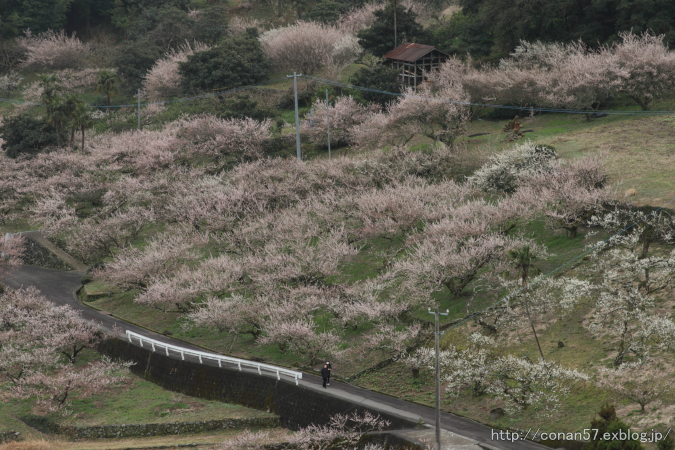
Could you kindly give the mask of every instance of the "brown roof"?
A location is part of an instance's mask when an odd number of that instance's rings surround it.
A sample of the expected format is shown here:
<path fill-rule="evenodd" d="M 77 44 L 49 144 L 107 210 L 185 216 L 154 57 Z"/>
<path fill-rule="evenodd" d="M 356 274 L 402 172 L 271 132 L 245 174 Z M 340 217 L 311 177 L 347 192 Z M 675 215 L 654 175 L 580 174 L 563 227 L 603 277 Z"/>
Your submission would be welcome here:
<path fill-rule="evenodd" d="M 434 50 L 438 51 L 447 56 L 445 53 L 440 51 L 429 45 L 418 44 L 406 42 L 384 55 L 385 59 L 392 59 L 401 61 L 412 62 L 416 61 L 425 55 Z"/>

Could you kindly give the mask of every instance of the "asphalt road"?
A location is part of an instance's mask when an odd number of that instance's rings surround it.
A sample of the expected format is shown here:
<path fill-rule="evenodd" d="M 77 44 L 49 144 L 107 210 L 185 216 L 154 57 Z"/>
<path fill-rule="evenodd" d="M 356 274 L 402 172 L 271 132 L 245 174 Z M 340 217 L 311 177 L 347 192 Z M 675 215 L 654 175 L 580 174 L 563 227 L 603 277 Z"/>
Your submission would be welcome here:
<path fill-rule="evenodd" d="M 109 332 L 116 326 L 124 330 L 129 330 L 157 340 L 181 347 L 204 351 L 200 348 L 142 328 L 85 306 L 75 299 L 73 294 L 80 286 L 81 272 L 65 272 L 29 266 L 23 266 L 4 276 L 3 283 L 14 288 L 36 286 L 49 300 L 58 305 L 68 305 L 82 312 L 83 317 L 98 324 Z M 352 398 L 359 397 L 370 404 L 381 404 L 388 410 L 408 416 L 412 414 L 422 417 L 427 424 L 435 424 L 435 409 L 365 389 L 349 384 L 332 380 L 331 387 L 325 394 Z M 530 441 L 505 442 L 492 439 L 492 428 L 465 418 L 443 412 L 441 418 L 441 427 L 446 430 L 499 449 L 518 450 L 541 450 L 549 448 Z M 303 373 L 302 386 L 321 389 L 322 379 L 315 374 Z M 204 364 L 217 365 L 217 362 L 204 359 Z M 171 354 L 172 357 L 180 358 L 179 354 Z M 265 374 L 262 376 L 277 376 L 270 374 Z M 198 359 L 186 356 L 186 359 Z M 257 374 L 256 370 L 250 371 Z"/>

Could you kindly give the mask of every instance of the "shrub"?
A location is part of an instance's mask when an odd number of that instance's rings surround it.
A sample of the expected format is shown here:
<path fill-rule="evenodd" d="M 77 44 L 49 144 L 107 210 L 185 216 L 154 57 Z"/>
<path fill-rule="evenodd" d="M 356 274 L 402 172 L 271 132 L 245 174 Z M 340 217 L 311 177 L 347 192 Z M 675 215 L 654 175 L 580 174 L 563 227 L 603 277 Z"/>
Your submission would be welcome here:
<path fill-rule="evenodd" d="M 24 67 L 39 68 L 61 69 L 70 68 L 78 68 L 84 66 L 89 55 L 90 49 L 89 45 L 83 43 L 75 37 L 75 32 L 70 37 L 62 30 L 57 33 L 51 30 L 34 36 L 28 29 L 24 36 L 17 39 L 18 44 L 26 50 L 26 57 L 23 63 Z"/>
<path fill-rule="evenodd" d="M 272 119 L 278 115 L 278 111 L 272 108 L 260 106 L 257 101 L 245 94 L 239 94 L 234 98 L 230 98 L 224 101 L 218 106 L 216 115 L 220 118 L 225 119 L 241 119 L 250 118 L 260 122 L 266 119 Z"/>
<path fill-rule="evenodd" d="M 132 42 L 121 48 L 120 52 L 113 62 L 113 64 L 117 69 L 117 74 L 123 81 L 122 87 L 129 92 L 133 92 L 142 87 L 145 76 L 162 54 L 161 50 L 158 46 L 146 41 Z"/>
<path fill-rule="evenodd" d="M 8 157 L 15 158 L 22 154 L 34 154 L 45 148 L 52 146 L 56 146 L 58 141 L 56 131 L 48 124 L 44 120 L 39 120 L 24 114 L 8 118 L 0 128 L 0 136 L 4 141 L 2 146 Z M 67 133 L 62 132 L 62 140 L 67 139 Z"/>
<path fill-rule="evenodd" d="M 181 76 L 181 87 L 187 91 L 195 92 L 209 90 L 216 88 L 230 88 L 257 83 L 266 79 L 271 70 L 271 65 L 261 48 L 254 30 L 250 30 L 245 35 L 227 38 L 214 48 L 189 55 L 186 62 L 180 62 L 178 71 Z"/>

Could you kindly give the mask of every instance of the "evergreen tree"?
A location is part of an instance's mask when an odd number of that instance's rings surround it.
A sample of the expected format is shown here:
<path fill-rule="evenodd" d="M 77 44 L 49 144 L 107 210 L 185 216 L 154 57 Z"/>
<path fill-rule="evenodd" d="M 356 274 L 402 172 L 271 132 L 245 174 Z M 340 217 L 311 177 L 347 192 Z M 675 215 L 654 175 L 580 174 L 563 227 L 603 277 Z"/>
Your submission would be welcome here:
<path fill-rule="evenodd" d="M 376 56 L 383 56 L 390 51 L 395 48 L 394 29 L 394 6 L 388 5 L 385 9 L 374 12 L 376 19 L 371 27 L 360 31 L 357 35 L 361 46 L 367 51 Z M 396 9 L 396 44 L 400 45 L 405 42 L 411 42 L 421 44 L 433 44 L 434 36 L 415 21 L 416 15 L 412 10 L 407 10 L 403 7 L 397 4 Z"/>

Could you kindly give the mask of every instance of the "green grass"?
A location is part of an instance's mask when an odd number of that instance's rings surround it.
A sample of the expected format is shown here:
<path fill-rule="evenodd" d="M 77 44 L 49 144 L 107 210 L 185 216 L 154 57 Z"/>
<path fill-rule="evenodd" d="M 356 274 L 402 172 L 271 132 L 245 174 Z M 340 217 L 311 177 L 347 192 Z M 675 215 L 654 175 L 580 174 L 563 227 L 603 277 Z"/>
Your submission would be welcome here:
<path fill-rule="evenodd" d="M 114 389 L 96 396 L 74 401 L 72 407 L 74 413 L 66 417 L 57 416 L 53 417 L 61 423 L 82 426 L 110 424 L 155 423 L 202 421 L 224 419 L 273 417 L 272 414 L 238 405 L 214 401 L 210 401 L 171 392 L 131 374 L 130 379 L 122 389 Z"/>
<path fill-rule="evenodd" d="M 76 394 L 69 409 L 73 413 L 64 417 L 59 413 L 50 413 L 46 407 L 36 404 L 34 399 L 24 400 L 10 399 L 6 392 L 0 389 L 0 431 L 15 430 L 30 436 L 35 434 L 33 430 L 20 421 L 20 417 L 27 414 L 35 414 L 45 416 L 56 422 L 78 426 L 118 424 L 182 422 L 242 418 L 255 418 L 272 417 L 272 414 L 238 405 L 215 401 L 210 401 L 171 392 L 130 373 L 119 386 L 107 388 L 94 396 L 82 399 L 78 399 Z M 84 351 L 78 359 L 77 365 L 81 365 L 93 360 L 98 354 L 92 351 Z"/>

